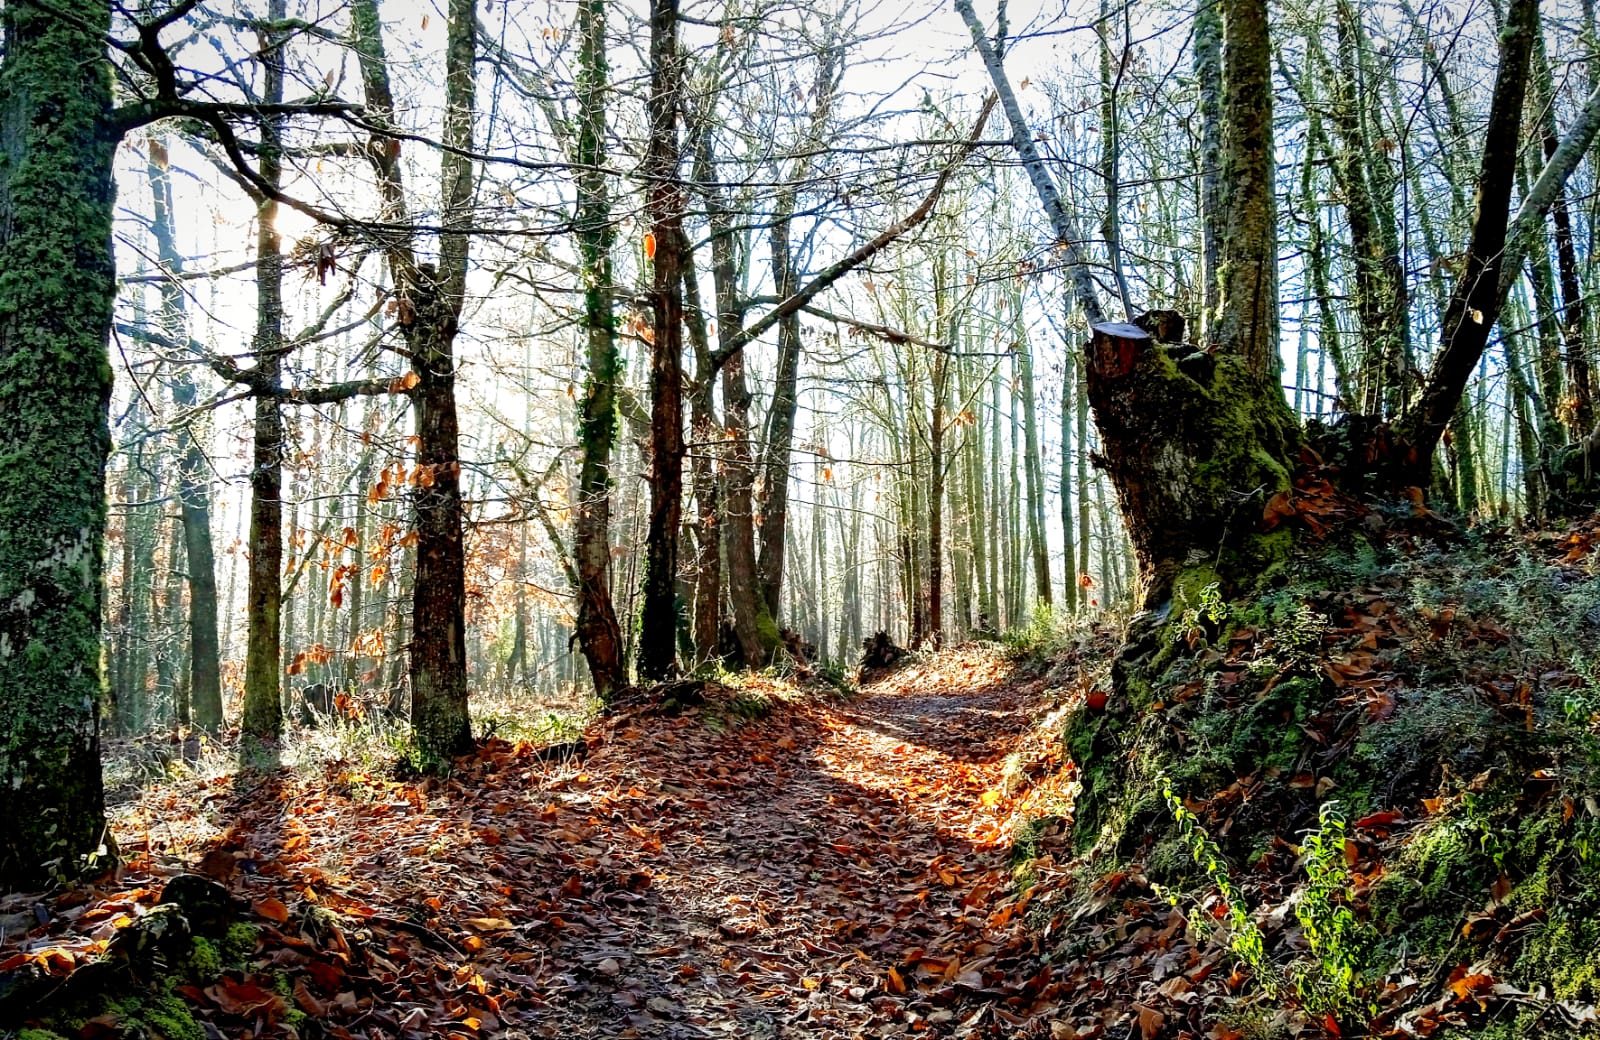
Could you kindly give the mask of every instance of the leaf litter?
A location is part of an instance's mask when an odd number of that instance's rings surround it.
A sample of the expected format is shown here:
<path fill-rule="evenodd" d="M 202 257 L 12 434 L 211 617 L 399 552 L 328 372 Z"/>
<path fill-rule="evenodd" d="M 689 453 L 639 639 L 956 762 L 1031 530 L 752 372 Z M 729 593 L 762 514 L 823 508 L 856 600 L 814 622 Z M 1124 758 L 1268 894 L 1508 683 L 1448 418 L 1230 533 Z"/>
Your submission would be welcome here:
<path fill-rule="evenodd" d="M 99 956 L 118 931 L 151 911 L 170 877 L 197 870 L 228 885 L 261 938 L 244 963 L 207 986 L 180 988 L 211 1036 L 444 1037 L 1012 1037 L 1242 1040 L 1246 1035 L 1356 1036 L 1334 1019 L 1272 1004 L 1229 950 L 1225 928 L 1202 937 L 1133 862 L 1098 874 L 1073 857 L 1068 832 L 1076 775 L 1058 740 L 1063 711 L 1105 704 L 1104 673 L 1118 634 L 1101 628 L 1048 666 L 1025 663 L 992 646 L 960 647 L 915 659 L 850 698 L 772 678 L 747 679 L 733 698 L 758 698 L 771 709 L 751 718 L 730 709 L 728 690 L 671 713 L 646 700 L 592 723 L 574 757 L 492 738 L 444 780 L 401 779 L 344 765 L 178 779 L 146 788 L 118 819 L 126 865 L 96 885 L 0 902 L 0 976 L 24 963 L 63 976 Z M 1462 676 L 1497 713 L 1534 719 L 1530 683 L 1559 691 L 1577 682 L 1571 670 L 1512 650 L 1504 628 L 1445 603 L 1407 606 L 1397 578 L 1328 591 L 1315 605 L 1329 621 L 1316 657 L 1329 705 L 1298 723 L 1313 745 L 1330 753 L 1407 703 L 1420 647 L 1447 643 L 1468 663 Z M 1595 1009 L 1522 989 L 1506 978 L 1512 945 L 1540 923 L 1538 912 L 1512 912 L 1504 877 L 1461 914 L 1462 956 L 1415 975 L 1399 964 L 1375 993 L 1372 1035 L 1421 1036 L 1483 1020 L 1500 1007 L 1540 1004 L 1569 1025 L 1594 1024 Z M 1352 823 L 1346 854 L 1359 902 L 1424 824 L 1463 799 L 1444 787 L 1402 790 Z M 1272 949 L 1305 949 L 1289 909 L 1302 878 L 1294 849 L 1280 839 L 1239 882 Z M 1257 695 L 1244 678 L 1272 637 L 1243 627 L 1218 648 L 1197 649 L 1223 698 Z M 1189 806 L 1222 835 L 1240 814 L 1274 811 L 1256 774 Z M 1530 543 L 1558 569 L 1574 567 L 1600 540 L 1593 526 Z M 1316 764 L 1275 783 L 1299 813 L 1329 792 Z M 1192 912 L 1222 922 L 1229 908 L 1202 890 Z M 1536 772 L 1528 798 L 1555 798 Z"/>

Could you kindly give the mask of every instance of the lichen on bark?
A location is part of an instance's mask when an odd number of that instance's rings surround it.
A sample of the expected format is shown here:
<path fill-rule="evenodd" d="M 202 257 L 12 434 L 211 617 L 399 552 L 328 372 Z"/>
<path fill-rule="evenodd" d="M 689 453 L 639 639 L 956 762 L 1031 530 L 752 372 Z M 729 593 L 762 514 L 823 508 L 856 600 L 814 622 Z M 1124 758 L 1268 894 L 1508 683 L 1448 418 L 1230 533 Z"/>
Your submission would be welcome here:
<path fill-rule="evenodd" d="M 112 380 L 106 345 L 116 280 L 110 245 L 113 203 L 110 69 L 102 54 L 111 16 L 106 0 L 61 0 L 51 13 L 24 3 L 4 7 L 5 58 L 0 67 L 0 819 L 0 890 L 29 886 L 78 868 L 104 838 L 103 796 L 98 758 L 98 726 L 103 689 L 100 662 L 105 467 L 111 443 L 106 416 Z"/>

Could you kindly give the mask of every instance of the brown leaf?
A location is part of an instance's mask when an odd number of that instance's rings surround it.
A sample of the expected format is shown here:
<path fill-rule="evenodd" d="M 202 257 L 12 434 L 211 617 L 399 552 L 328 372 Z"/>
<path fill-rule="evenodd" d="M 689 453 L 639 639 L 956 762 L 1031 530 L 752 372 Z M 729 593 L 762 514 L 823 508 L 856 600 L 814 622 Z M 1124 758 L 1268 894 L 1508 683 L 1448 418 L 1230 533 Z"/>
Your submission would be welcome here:
<path fill-rule="evenodd" d="M 1142 1005 L 1136 1005 L 1138 1012 L 1140 1029 L 1144 1040 L 1153 1040 L 1160 1032 L 1165 1022 L 1165 1015 L 1149 1007 Z"/>
<path fill-rule="evenodd" d="M 285 1003 L 279 995 L 250 980 L 236 981 L 225 977 L 216 984 L 205 989 L 205 993 L 220 1009 L 229 1014 L 244 1017 L 261 1014 L 271 1019 L 279 1018 L 285 1009 Z"/>
<path fill-rule="evenodd" d="M 304 976 L 296 978 L 293 985 L 293 995 L 297 1004 L 306 1014 L 319 1018 L 327 1014 L 327 1005 L 311 993 Z"/>
<path fill-rule="evenodd" d="M 257 901 L 254 905 L 255 912 L 261 916 L 278 924 L 286 924 L 289 918 L 289 912 L 285 904 L 273 897 L 267 897 Z"/>

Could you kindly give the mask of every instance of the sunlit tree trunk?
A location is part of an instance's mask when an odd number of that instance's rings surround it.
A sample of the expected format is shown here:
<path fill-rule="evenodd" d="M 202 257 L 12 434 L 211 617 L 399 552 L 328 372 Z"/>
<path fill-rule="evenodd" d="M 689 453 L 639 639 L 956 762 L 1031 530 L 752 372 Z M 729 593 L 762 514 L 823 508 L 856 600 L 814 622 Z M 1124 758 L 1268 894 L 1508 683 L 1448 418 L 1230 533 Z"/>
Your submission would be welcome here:
<path fill-rule="evenodd" d="M 112 376 L 106 342 L 117 285 L 110 241 L 114 198 L 111 72 L 103 56 L 112 16 L 106 0 L 62 0 L 49 11 L 31 4 L 9 3 L 0 12 L 5 57 L 0 62 L 0 820 L 0 892 L 41 888 L 57 877 L 78 873 L 106 836 L 99 754 L 99 716 L 103 693 L 100 647 L 106 517 L 105 472 L 111 444 L 107 418 Z"/>
<path fill-rule="evenodd" d="M 249 737 L 276 741 L 282 730 L 280 679 L 283 548 L 282 511 L 282 465 L 284 429 L 280 403 L 273 391 L 281 386 L 283 305 L 282 298 L 282 258 L 277 228 L 278 202 L 269 194 L 256 197 L 257 232 L 256 253 L 257 313 L 253 342 L 256 381 L 265 391 L 254 396 L 253 456 L 251 472 L 250 543 L 247 602 L 248 622 L 244 697 L 240 730 Z M 258 121 L 262 140 L 257 172 L 262 185 L 275 190 L 282 180 L 282 116 L 264 115 Z M 284 70 L 280 39 L 271 38 L 259 57 L 263 68 L 262 100 L 269 104 L 282 103 Z M 268 19 L 283 19 L 286 9 L 285 0 L 270 0 Z"/>

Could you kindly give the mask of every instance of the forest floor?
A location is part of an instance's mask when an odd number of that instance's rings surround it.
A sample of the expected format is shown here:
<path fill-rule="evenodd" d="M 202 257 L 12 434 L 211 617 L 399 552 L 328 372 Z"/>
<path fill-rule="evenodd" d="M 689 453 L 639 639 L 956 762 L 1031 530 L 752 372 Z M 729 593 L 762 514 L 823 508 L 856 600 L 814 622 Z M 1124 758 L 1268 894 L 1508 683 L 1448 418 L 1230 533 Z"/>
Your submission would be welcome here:
<path fill-rule="evenodd" d="M 167 877 L 196 870 L 223 882 L 246 906 L 260 944 L 232 973 L 175 987 L 210 1035 L 573 1037 L 851 1037 L 908 1034 L 1074 1036 L 1053 1022 L 1061 1010 L 1025 936 L 1010 855 L 1021 804 L 1066 813 L 1071 776 L 1042 721 L 1064 694 L 988 646 L 934 655 L 853 696 L 776 679 L 750 679 L 738 689 L 713 686 L 706 702 L 669 712 L 648 704 L 594 722 L 582 757 L 542 758 L 536 746 L 492 740 L 445 781 L 403 780 L 334 760 L 319 768 L 214 772 L 151 783 L 124 806 L 116 829 L 128 862 L 114 885 L 56 901 L 53 926 L 35 930 L 28 955 L 60 971 L 100 952 L 116 930 L 149 909 Z"/>
<path fill-rule="evenodd" d="M 913 658 L 883 679 L 849 690 L 766 674 L 658 690 L 577 725 L 523 712 L 524 740 L 488 739 L 444 780 L 407 776 L 390 736 L 353 724 L 296 733 L 277 763 L 245 767 L 222 745 L 187 760 L 150 741 L 109 748 L 120 867 L 92 884 L 0 899 L 0 1039 L 110 1038 L 666 1038 L 1043 1037 L 1052 1040 L 1292 1040 L 1299 1037 L 1586 1037 L 1600 1032 L 1600 584 L 1600 517 L 1565 532 L 1457 531 L 1429 513 L 1359 514 L 1358 534 L 1321 546 L 1254 603 L 1188 603 L 1153 640 L 1126 644 L 1146 660 L 1147 705 L 1109 678 L 1123 629 L 1041 625 L 1002 644 L 967 645 Z M 226 894 L 223 918 L 177 903 L 211 939 L 176 945 L 161 933 L 174 879 L 190 874 L 188 890 Z M 1067 750 L 1091 748 L 1081 776 Z"/>

